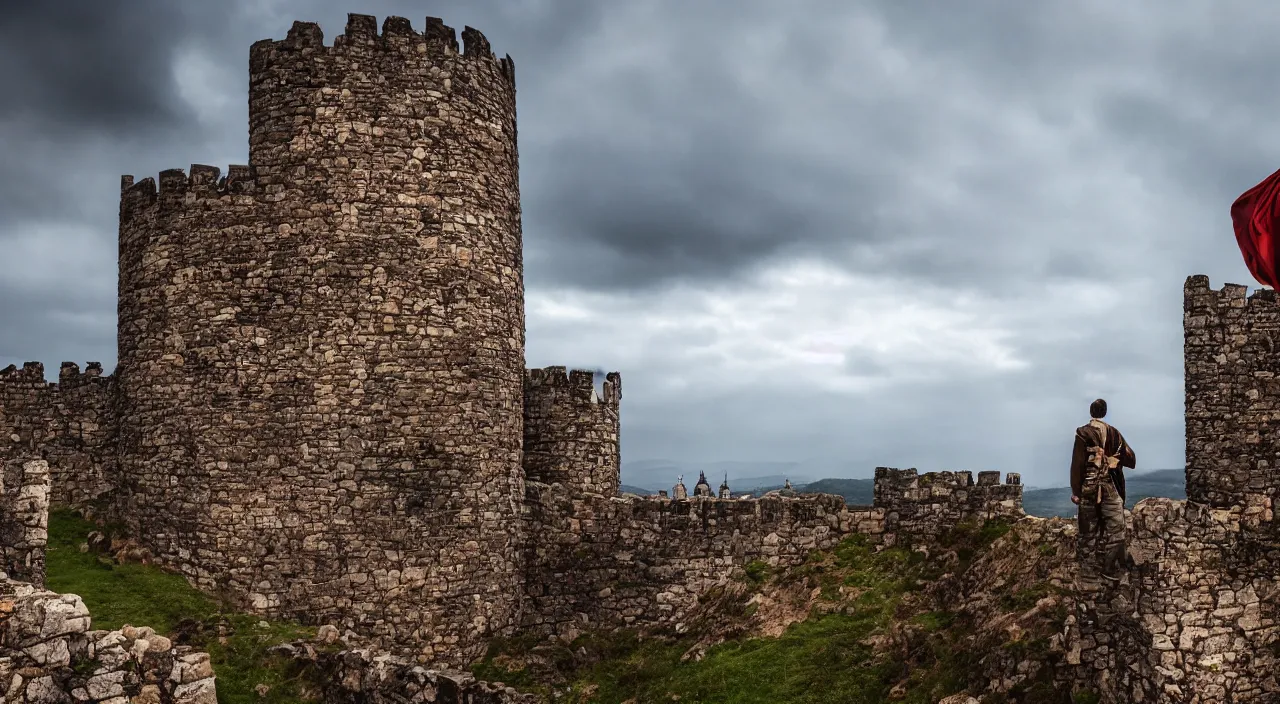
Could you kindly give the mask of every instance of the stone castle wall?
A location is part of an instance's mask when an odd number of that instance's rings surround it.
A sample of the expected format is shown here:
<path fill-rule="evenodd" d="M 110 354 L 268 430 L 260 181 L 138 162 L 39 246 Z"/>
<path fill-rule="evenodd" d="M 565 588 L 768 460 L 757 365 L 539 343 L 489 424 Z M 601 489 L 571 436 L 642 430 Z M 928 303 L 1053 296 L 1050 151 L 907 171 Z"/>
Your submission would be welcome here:
<path fill-rule="evenodd" d="M 1101 586 L 1085 566 L 1078 577 L 1081 611 L 1071 622 L 1068 646 L 1078 653 L 1071 662 L 1082 665 L 1081 681 L 1102 693 L 1105 702 L 1280 702 L 1280 541 L 1274 530 L 1274 515 L 1254 508 L 1217 509 L 1193 500 L 1145 499 L 1134 508 L 1129 521 L 1130 546 L 1139 564 L 1120 587 Z"/>
<path fill-rule="evenodd" d="M 525 627 L 562 636 L 597 627 L 675 627 L 697 604 L 698 596 L 740 574 L 748 563 L 759 560 L 777 567 L 802 563 L 812 551 L 829 547 L 860 527 L 871 533 L 879 531 L 879 517 L 872 508 L 850 513 L 841 497 L 830 495 L 732 500 L 701 498 L 674 500 L 653 497 L 576 495 L 558 487 L 529 482 L 526 489 L 531 532 L 539 537 L 530 546 Z"/>
<path fill-rule="evenodd" d="M 928 543 L 964 521 L 983 521 L 1001 518 L 1020 518 L 1023 514 L 1021 476 L 1017 473 L 1008 473 L 1004 484 L 1000 484 L 1000 473 L 996 471 L 980 471 L 976 485 L 969 471 L 929 472 L 919 476 L 916 469 L 902 469 L 877 467 L 875 471 L 874 498 L 875 506 L 883 510 L 885 517 L 884 532 L 899 542 Z"/>
<path fill-rule="evenodd" d="M 485 37 L 468 27 L 460 51 L 454 31 L 433 18 L 420 33 L 404 18 L 388 17 L 380 34 L 374 17 L 352 14 L 344 33 L 327 47 L 317 24 L 295 23 L 284 40 L 257 42 L 250 52 L 249 166 L 232 166 L 224 179 L 215 166 L 164 171 L 158 180 L 123 178 L 120 215 L 119 398 L 120 514 L 158 557 L 204 589 L 225 591 L 258 612 L 334 621 L 364 634 L 388 636 L 432 659 L 465 659 L 477 653 L 487 637 L 513 627 L 519 607 L 524 314 L 513 63 L 495 58 Z"/>
<path fill-rule="evenodd" d="M 574 494 L 618 495 L 620 483 L 620 458 L 619 449 L 621 382 L 617 372 L 607 375 L 600 398 L 595 392 L 593 372 L 575 369 L 567 374 L 564 367 L 526 370 L 524 393 L 524 468 L 526 481 L 560 485 Z"/>
<path fill-rule="evenodd" d="M 18 579 L 43 586 L 45 579 L 45 560 L 50 492 L 50 471 L 47 461 L 27 458 L 0 458 L 0 571 Z"/>
<path fill-rule="evenodd" d="M 0 371 L 0 456 L 38 456 L 48 460 L 52 477 L 52 502 L 57 505 L 78 505 L 98 499 L 109 490 L 116 475 L 115 448 L 114 378 L 102 375 L 101 364 L 89 363 L 83 373 L 75 363 L 63 362 L 57 383 L 46 382 L 43 364 L 30 361 L 20 369 L 12 365 Z"/>
<path fill-rule="evenodd" d="M 999 484 L 999 472 L 982 473 L 976 485 L 967 471 L 917 474 L 915 470 L 877 469 L 874 506 L 847 506 L 842 497 L 825 494 L 791 496 L 771 495 L 756 499 L 682 498 L 586 495 L 531 481 L 527 486 L 526 500 L 532 537 L 528 559 L 526 627 L 564 635 L 593 626 L 677 627 L 709 589 L 741 576 L 749 563 L 760 561 L 777 568 L 802 564 L 814 550 L 827 549 L 856 532 L 882 544 L 923 545 L 964 521 L 1022 517 L 1020 476 L 1010 473 L 1006 484 Z"/>
<path fill-rule="evenodd" d="M 955 485 L 949 496 L 907 478 L 877 494 L 878 507 L 846 507 L 838 497 L 618 500 L 620 376 L 609 374 L 597 396 L 591 372 L 525 368 L 522 250 L 513 62 L 495 57 L 482 34 L 467 27 L 460 50 L 454 31 L 431 17 L 420 33 L 404 18 L 350 15 L 346 31 L 326 47 L 318 25 L 296 22 L 284 40 L 257 42 L 250 51 L 249 165 L 165 170 L 156 178 L 121 177 L 118 368 L 111 377 L 65 364 L 58 384 L 47 384 L 39 364 L 0 374 L 0 457 L 41 456 L 49 460 L 55 502 L 77 505 L 110 494 L 107 509 L 163 563 L 206 591 L 225 595 L 258 613 L 337 625 L 441 666 L 469 662 L 491 638 L 526 623 L 559 632 L 578 622 L 674 624 L 706 588 L 738 575 L 747 563 L 793 564 L 855 530 L 911 542 L 968 517 L 1006 515 L 1020 498 L 1020 487 Z"/>
<path fill-rule="evenodd" d="M 1185 364 L 1187 499 L 1225 508 L 1264 498 L 1275 500 L 1280 493 L 1280 331 L 1280 305 L 1273 290 L 1259 290 L 1247 298 L 1245 285 L 1225 284 L 1221 290 L 1211 290 L 1207 276 L 1189 276 L 1184 287 L 1184 360 Z"/>

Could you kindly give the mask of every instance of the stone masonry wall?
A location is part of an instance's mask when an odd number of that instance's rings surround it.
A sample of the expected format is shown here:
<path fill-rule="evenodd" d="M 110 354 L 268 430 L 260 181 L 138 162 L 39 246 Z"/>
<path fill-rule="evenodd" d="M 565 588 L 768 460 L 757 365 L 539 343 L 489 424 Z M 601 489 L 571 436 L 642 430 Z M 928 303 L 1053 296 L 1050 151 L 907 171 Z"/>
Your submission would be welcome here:
<path fill-rule="evenodd" d="M 1280 348 L 1280 305 L 1273 290 L 1259 290 L 1246 299 L 1246 286 L 1226 283 L 1221 290 L 1211 290 L 1207 276 L 1190 276 L 1184 285 L 1184 360 L 1185 364 L 1187 499 L 1225 508 L 1243 504 L 1249 496 L 1276 498 L 1280 495 Z"/>
<path fill-rule="evenodd" d="M 47 461 L 20 458 L 6 459 L 0 458 L 0 571 L 38 585 L 43 585 L 45 580 L 45 560 L 50 492 L 50 474 Z"/>
<path fill-rule="evenodd" d="M 1020 474 L 1008 473 L 1004 484 L 1000 484 L 1000 473 L 995 471 L 979 472 L 978 481 L 974 483 L 971 472 L 965 471 L 929 472 L 919 476 L 917 470 L 877 467 L 875 471 L 874 505 L 885 512 L 885 533 L 900 542 L 928 543 L 967 519 L 983 521 L 999 518 L 1020 518 L 1023 514 Z"/>
<path fill-rule="evenodd" d="M 467 27 L 460 51 L 455 31 L 431 17 L 421 32 L 403 18 L 350 15 L 346 30 L 327 47 L 317 24 L 296 22 L 284 40 L 256 42 L 250 52 L 249 166 L 163 171 L 157 181 L 123 177 L 120 216 L 119 367 L 121 488 L 119 515 L 160 560 L 203 589 L 225 591 L 256 612 L 337 623 L 365 636 L 380 636 L 435 663 L 465 662 L 517 621 L 520 606 L 524 313 L 513 63 L 495 58 L 484 35 Z"/>
<path fill-rule="evenodd" d="M 1079 614 L 1070 620 L 1068 647 L 1074 651 L 1071 662 L 1082 665 L 1081 682 L 1102 693 L 1104 702 L 1161 702 L 1193 704 L 1212 702 L 1280 702 L 1280 541 L 1271 511 L 1260 506 L 1217 509 L 1198 502 L 1155 498 L 1139 502 L 1130 516 L 1130 546 L 1138 565 L 1119 587 L 1103 587 L 1085 564 L 1078 575 Z"/>
<path fill-rule="evenodd" d="M 529 543 L 525 627 L 568 636 L 592 626 L 678 627 L 703 593 L 740 575 L 748 564 L 759 559 L 775 567 L 801 564 L 812 551 L 830 548 L 846 536 L 859 532 L 877 543 L 917 545 L 931 540 L 962 521 L 1022 517 L 1020 478 L 1012 472 L 1001 485 L 998 472 L 982 472 L 976 485 L 967 471 L 917 474 L 915 470 L 877 469 L 874 506 L 847 506 L 841 496 L 819 494 L 739 499 L 612 496 L 585 494 L 530 481 L 526 486 Z"/>
<path fill-rule="evenodd" d="M 593 372 L 576 370 L 566 374 L 565 367 L 526 370 L 524 392 L 524 468 L 527 481 L 562 485 L 567 491 L 616 496 L 620 487 L 619 410 L 621 395 L 620 377 L 616 372 L 607 375 L 600 398 L 595 392 Z"/>
<path fill-rule="evenodd" d="M 63 362 L 57 383 L 45 382 L 43 364 L 29 361 L 20 369 L 11 365 L 0 372 L 0 454 L 39 456 L 49 461 L 52 478 L 52 502 L 56 505 L 78 505 L 95 500 L 109 491 L 116 476 L 115 445 L 114 379 L 103 375 L 100 363 L 89 363 L 83 373 L 75 363 Z"/>
<path fill-rule="evenodd" d="M 530 547 L 525 626 L 533 629 L 567 636 L 594 626 L 677 627 L 702 594 L 741 573 L 746 565 L 758 559 L 775 566 L 800 564 L 814 550 L 828 548 L 853 531 L 878 536 L 883 518 L 877 509 L 866 507 L 849 510 L 841 497 L 832 495 L 730 500 L 703 498 L 681 500 L 572 494 L 558 487 L 529 482 L 527 492 L 531 535 L 538 536 Z"/>
<path fill-rule="evenodd" d="M 151 629 L 127 627 L 118 631 L 92 631 L 90 614 L 79 596 L 56 594 L 24 582 L 13 580 L 0 572 L 0 700 L 8 704 L 45 704 L 53 702 L 76 702 L 86 704 L 164 703 L 169 704 L 216 704 L 216 689 L 208 654 L 183 646 L 173 646 L 169 639 L 155 634 Z"/>

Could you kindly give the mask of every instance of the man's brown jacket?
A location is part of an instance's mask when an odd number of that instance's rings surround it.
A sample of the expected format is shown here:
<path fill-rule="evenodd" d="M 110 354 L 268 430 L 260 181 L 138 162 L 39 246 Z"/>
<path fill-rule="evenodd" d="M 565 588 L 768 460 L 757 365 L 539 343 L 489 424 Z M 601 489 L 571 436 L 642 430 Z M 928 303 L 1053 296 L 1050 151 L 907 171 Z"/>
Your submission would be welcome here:
<path fill-rule="evenodd" d="M 1076 429 L 1070 473 L 1073 496 L 1080 496 L 1089 456 L 1088 450 L 1089 446 L 1097 446 L 1100 435 L 1099 428 L 1092 422 Z M 1118 430 L 1110 425 L 1106 425 L 1106 442 L 1104 448 L 1110 457 L 1119 454 L 1120 466 L 1111 471 L 1112 480 L 1123 502 L 1125 498 L 1125 481 L 1122 468 L 1134 468 L 1136 464 L 1136 455 Z"/>

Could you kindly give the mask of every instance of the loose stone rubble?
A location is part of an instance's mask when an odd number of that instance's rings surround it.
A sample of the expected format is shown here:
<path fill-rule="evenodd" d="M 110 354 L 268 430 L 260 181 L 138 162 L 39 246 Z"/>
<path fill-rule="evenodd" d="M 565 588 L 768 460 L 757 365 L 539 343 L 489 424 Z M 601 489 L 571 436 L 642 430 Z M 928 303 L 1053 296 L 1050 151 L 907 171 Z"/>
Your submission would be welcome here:
<path fill-rule="evenodd" d="M 278 646 L 273 651 L 309 665 L 318 677 L 331 684 L 320 693 L 324 701 L 339 704 L 356 701 L 369 704 L 536 704 L 540 699 L 499 683 L 480 682 L 468 673 L 428 670 L 415 663 L 384 653 L 358 648 L 338 652 L 318 651 L 308 642 Z"/>
<path fill-rule="evenodd" d="M 67 701 L 108 704 L 216 704 L 216 688 L 208 654 L 183 646 L 173 646 L 169 639 L 147 628 L 126 627 L 117 631 L 90 630 L 90 614 L 79 596 L 56 594 L 0 573 L 0 693 L 5 704 L 48 704 Z"/>

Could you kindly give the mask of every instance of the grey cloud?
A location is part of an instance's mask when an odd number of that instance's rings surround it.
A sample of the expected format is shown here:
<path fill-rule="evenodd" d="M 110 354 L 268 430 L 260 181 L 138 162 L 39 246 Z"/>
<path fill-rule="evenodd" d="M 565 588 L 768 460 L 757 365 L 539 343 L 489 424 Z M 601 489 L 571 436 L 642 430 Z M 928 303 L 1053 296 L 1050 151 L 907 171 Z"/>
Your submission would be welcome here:
<path fill-rule="evenodd" d="M 844 351 L 844 370 L 853 376 L 862 377 L 879 377 L 887 375 L 889 369 L 876 356 L 864 349 L 854 348 Z"/>
<path fill-rule="evenodd" d="M 1226 217 L 1230 199 L 1280 166 L 1280 144 L 1268 140 L 1280 96 L 1270 90 L 1278 13 L 1239 3 L 1214 4 L 1219 32 L 1205 32 L 1192 3 L 967 2 L 918 5 L 890 0 L 874 2 L 609 3 L 592 0 L 442 4 L 376 2 L 106 3 L 22 3 L 0 15 L 0 61 L 24 68 L 1 76 L 0 247 L 31 229 L 51 224 L 91 224 L 105 277 L 113 276 L 117 175 L 242 159 L 248 145 L 243 92 L 229 95 L 226 112 L 198 114 L 181 99 L 173 68 L 178 51 L 191 46 L 246 84 L 249 43 L 284 35 L 294 19 L 319 21 L 330 41 L 343 30 L 347 10 L 408 17 L 419 28 L 426 14 L 478 28 L 517 65 L 527 270 L 530 291 L 559 288 L 615 291 L 641 301 L 674 285 L 741 287 L 763 266 L 806 254 L 853 272 L 883 274 L 912 282 L 993 296 L 1012 311 L 1041 310 L 1044 320 L 1019 319 L 1015 348 L 1032 365 L 1024 371 L 895 387 L 873 397 L 744 389 L 728 394 L 665 393 L 656 371 L 626 368 L 624 452 L 633 458 L 836 455 L 867 471 L 876 464 L 991 467 L 1045 477 L 1061 468 L 1064 439 L 1092 393 L 1082 379 L 1093 366 L 1117 379 L 1116 411 L 1145 461 L 1180 464 L 1180 404 L 1135 412 L 1145 399 L 1177 397 L 1181 282 L 1188 273 L 1209 273 L 1215 284 L 1244 278 Z M 0 267 L 0 362 L 113 359 L 114 303 L 101 284 L 74 273 L 57 289 L 21 285 Z M 1048 283 L 1150 280 L 1155 300 L 1126 301 L 1075 340 L 1057 343 L 1046 331 L 1075 319 L 1039 299 Z M 1119 170 L 1152 198 L 1138 218 L 1084 188 Z M 664 332 L 644 344 L 676 351 L 666 357 L 704 364 L 714 329 Z M 538 336 L 593 334 L 569 323 L 530 331 L 530 363 L 615 368 L 601 355 L 542 360 Z M 1004 131 L 1012 112 L 1045 127 L 1043 139 L 1069 141 L 1060 158 Z M 849 55 L 846 14 L 858 12 L 874 41 Z M 1004 423 L 1012 437 L 1009 447 L 991 447 L 987 429 Z M 875 359 L 854 354 L 848 368 L 878 375 Z M 887 59 L 868 53 L 877 41 L 894 54 Z M 608 45 L 597 40 L 602 30 L 621 30 Z"/>
<path fill-rule="evenodd" d="M 188 117 L 176 94 L 171 64 L 175 51 L 194 28 L 183 4 L 154 0 L 113 3 L 80 0 L 54 3 L 21 2 L 8 4 L 0 17 L 0 64 L 21 68 L 0 73 L 0 88 L 6 99 L 0 107 L 0 119 L 17 119 L 41 130 L 94 130 L 110 135 L 134 135 L 146 130 L 175 127 Z"/>

